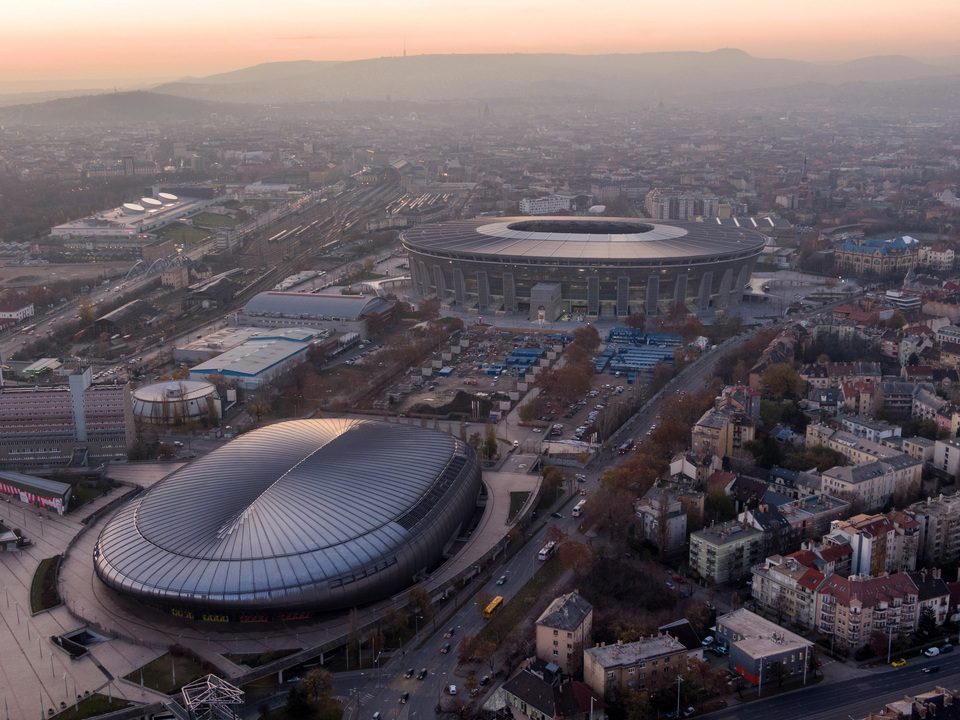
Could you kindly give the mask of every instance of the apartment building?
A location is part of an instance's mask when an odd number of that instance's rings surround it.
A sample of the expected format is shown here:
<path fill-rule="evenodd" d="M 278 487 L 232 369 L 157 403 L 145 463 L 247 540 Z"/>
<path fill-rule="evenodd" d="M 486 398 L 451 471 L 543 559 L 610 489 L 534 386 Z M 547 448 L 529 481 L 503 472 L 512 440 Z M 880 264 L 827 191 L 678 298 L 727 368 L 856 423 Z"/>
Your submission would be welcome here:
<path fill-rule="evenodd" d="M 749 576 L 753 567 L 765 557 L 765 548 L 766 538 L 762 530 L 735 521 L 725 523 L 700 530 L 690 534 L 689 564 L 692 571 L 709 584 L 721 583 Z"/>
<path fill-rule="evenodd" d="M 90 464 L 125 456 L 136 438 L 129 385 L 92 385 L 92 373 L 88 367 L 69 375 L 69 386 L 35 390 L 5 389 L 0 395 L 0 465 L 11 466 Z"/>
<path fill-rule="evenodd" d="M 899 457 L 889 457 L 883 460 L 862 463 L 857 465 L 831 468 L 821 474 L 823 492 L 857 503 L 864 509 L 872 509 L 882 507 L 894 494 L 907 496 L 916 491 L 920 485 L 922 469 L 922 462 L 898 452 Z"/>
<path fill-rule="evenodd" d="M 919 542 L 919 522 L 902 513 L 891 516 L 858 514 L 845 520 L 834 520 L 830 530 L 831 542 L 835 544 L 849 544 L 852 551 L 851 573 L 855 575 L 865 575 L 878 576 L 882 574 L 915 569 Z"/>
<path fill-rule="evenodd" d="M 712 408 L 703 414 L 691 431 L 691 448 L 694 453 L 703 454 L 710 454 L 722 457 L 730 454 L 755 438 L 755 423 L 748 415 L 726 406 L 720 409 Z"/>
<path fill-rule="evenodd" d="M 655 486 L 635 502 L 635 511 L 642 524 L 644 539 L 654 544 L 662 554 L 680 551 L 687 542 L 687 513 L 677 494 L 668 488 Z"/>
<path fill-rule="evenodd" d="M 832 637 L 839 648 L 856 649 L 868 645 L 873 631 L 885 634 L 906 635 L 916 630 L 919 613 L 919 592 L 911 578 L 904 572 L 872 578 L 854 575 L 843 577 L 835 574 L 828 577 L 819 587 L 816 612 L 818 621 L 817 630 L 821 633 Z"/>
<path fill-rule="evenodd" d="M 670 634 L 660 634 L 631 643 L 603 644 L 584 650 L 584 680 L 591 690 L 609 700 L 632 689 L 656 691 L 664 688 L 675 682 L 677 676 L 687 668 L 687 648 Z"/>
<path fill-rule="evenodd" d="M 843 415 L 838 418 L 843 429 L 856 437 L 865 439 L 881 445 L 883 440 L 895 437 L 900 437 L 903 429 L 898 425 L 881 420 L 875 420 L 868 415 Z"/>
<path fill-rule="evenodd" d="M 816 611 L 817 589 L 826 577 L 820 570 L 805 566 L 793 555 L 783 556 L 778 554 L 769 557 L 761 564 L 754 567 L 752 577 L 752 595 L 760 612 L 767 617 L 771 618 L 780 625 L 788 624 L 798 628 L 814 629 L 816 620 Z"/>
<path fill-rule="evenodd" d="M 960 439 L 954 438 L 950 438 L 945 440 L 936 440 L 933 453 L 933 466 L 935 470 L 955 478 L 960 474 Z"/>
<path fill-rule="evenodd" d="M 556 598 L 541 615 L 536 622 L 536 655 L 540 659 L 558 666 L 563 673 L 572 674 L 580 669 L 584 648 L 592 643 L 592 631 L 593 609 L 591 604 L 575 591 Z"/>
<path fill-rule="evenodd" d="M 903 512 L 918 521 L 918 559 L 922 564 L 932 567 L 940 567 L 952 564 L 960 557 L 960 495 L 955 494 L 947 496 L 941 494 L 935 498 L 929 498 L 911 505 Z"/>

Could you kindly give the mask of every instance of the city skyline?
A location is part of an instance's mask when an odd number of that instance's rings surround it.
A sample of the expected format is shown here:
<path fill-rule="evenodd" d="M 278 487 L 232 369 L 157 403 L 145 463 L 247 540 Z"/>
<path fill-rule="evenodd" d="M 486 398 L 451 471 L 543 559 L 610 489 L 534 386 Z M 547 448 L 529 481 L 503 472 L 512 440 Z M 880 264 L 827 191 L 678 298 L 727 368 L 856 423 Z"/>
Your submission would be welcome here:
<path fill-rule="evenodd" d="M 500 0 L 452 4 L 429 0 L 401 3 L 394 0 L 366 0 L 358 4 L 331 0 L 286 0 L 268 5 L 247 2 L 195 4 L 172 0 L 157 8 L 138 8 L 112 0 L 83 5 L 56 0 L 44 5 L 20 3 L 5 12 L 6 36 L 0 46 L 0 90 L 11 91 L 121 82 L 142 83 L 228 72 L 263 63 L 301 60 L 342 61 L 388 56 L 465 53 L 556 53 L 589 54 L 697 51 L 737 48 L 757 57 L 794 59 L 815 62 L 840 62 L 878 55 L 906 55 L 922 59 L 960 57 L 960 43 L 954 29 L 960 26 L 960 8 L 943 0 L 917 0 L 906 16 L 900 3 L 856 0 L 838 4 L 815 0 L 799 15 L 792 6 L 772 6 L 753 0 L 732 0 L 720 13 L 710 0 L 691 0 L 681 12 L 662 5 L 643 7 L 626 0 L 616 0 L 599 11 L 587 12 L 570 1 L 517 5 Z"/>

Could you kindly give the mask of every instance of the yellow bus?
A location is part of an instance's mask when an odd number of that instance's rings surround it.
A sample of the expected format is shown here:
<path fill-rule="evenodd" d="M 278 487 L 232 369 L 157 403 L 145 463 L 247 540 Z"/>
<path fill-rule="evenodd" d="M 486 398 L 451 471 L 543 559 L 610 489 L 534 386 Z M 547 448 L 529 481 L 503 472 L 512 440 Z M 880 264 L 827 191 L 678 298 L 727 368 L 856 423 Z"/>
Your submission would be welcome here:
<path fill-rule="evenodd" d="M 495 612 L 499 609 L 503 602 L 503 596 L 497 596 L 490 602 L 483 612 L 483 617 L 487 619 L 491 618 Z"/>

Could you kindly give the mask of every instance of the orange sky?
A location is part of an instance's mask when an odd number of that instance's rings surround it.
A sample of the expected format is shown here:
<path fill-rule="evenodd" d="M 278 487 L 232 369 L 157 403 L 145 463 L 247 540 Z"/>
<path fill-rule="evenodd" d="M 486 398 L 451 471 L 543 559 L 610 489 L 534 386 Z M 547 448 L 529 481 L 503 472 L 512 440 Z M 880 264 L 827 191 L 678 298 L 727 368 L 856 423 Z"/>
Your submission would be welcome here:
<path fill-rule="evenodd" d="M 622 53 L 674 50 L 706 51 L 733 46 L 757 56 L 827 61 L 886 54 L 903 54 L 918 57 L 960 55 L 960 3 L 955 0 L 810 0 L 794 3 L 747 0 L 689 0 L 671 3 L 660 0 L 608 0 L 594 4 L 565 0 L 281 0 L 188 2 L 184 0 L 133 3 L 116 0 L 44 0 L 5 4 L 0 35 L 0 86 L 8 90 L 14 83 L 73 84 L 82 79 L 169 78 L 207 75 L 276 60 L 345 60 L 402 54 L 405 39 L 408 54 L 521 52 Z"/>

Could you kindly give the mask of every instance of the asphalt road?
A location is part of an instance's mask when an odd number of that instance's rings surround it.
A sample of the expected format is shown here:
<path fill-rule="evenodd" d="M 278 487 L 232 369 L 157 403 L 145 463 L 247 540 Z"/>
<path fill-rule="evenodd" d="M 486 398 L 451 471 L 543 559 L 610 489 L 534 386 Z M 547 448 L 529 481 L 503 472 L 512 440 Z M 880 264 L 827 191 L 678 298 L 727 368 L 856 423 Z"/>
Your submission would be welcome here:
<path fill-rule="evenodd" d="M 830 720 L 852 718 L 858 720 L 879 711 L 889 702 L 900 700 L 905 696 L 933 690 L 937 685 L 953 689 L 960 686 L 960 654 L 955 653 L 935 658 L 918 658 L 910 660 L 905 667 L 863 672 L 863 677 L 839 682 L 825 683 L 809 688 L 747 703 L 741 703 L 710 715 L 711 719 L 762 720 L 773 718 L 780 720 Z M 932 674 L 922 673 L 922 667 L 939 666 L 939 672 Z"/>

